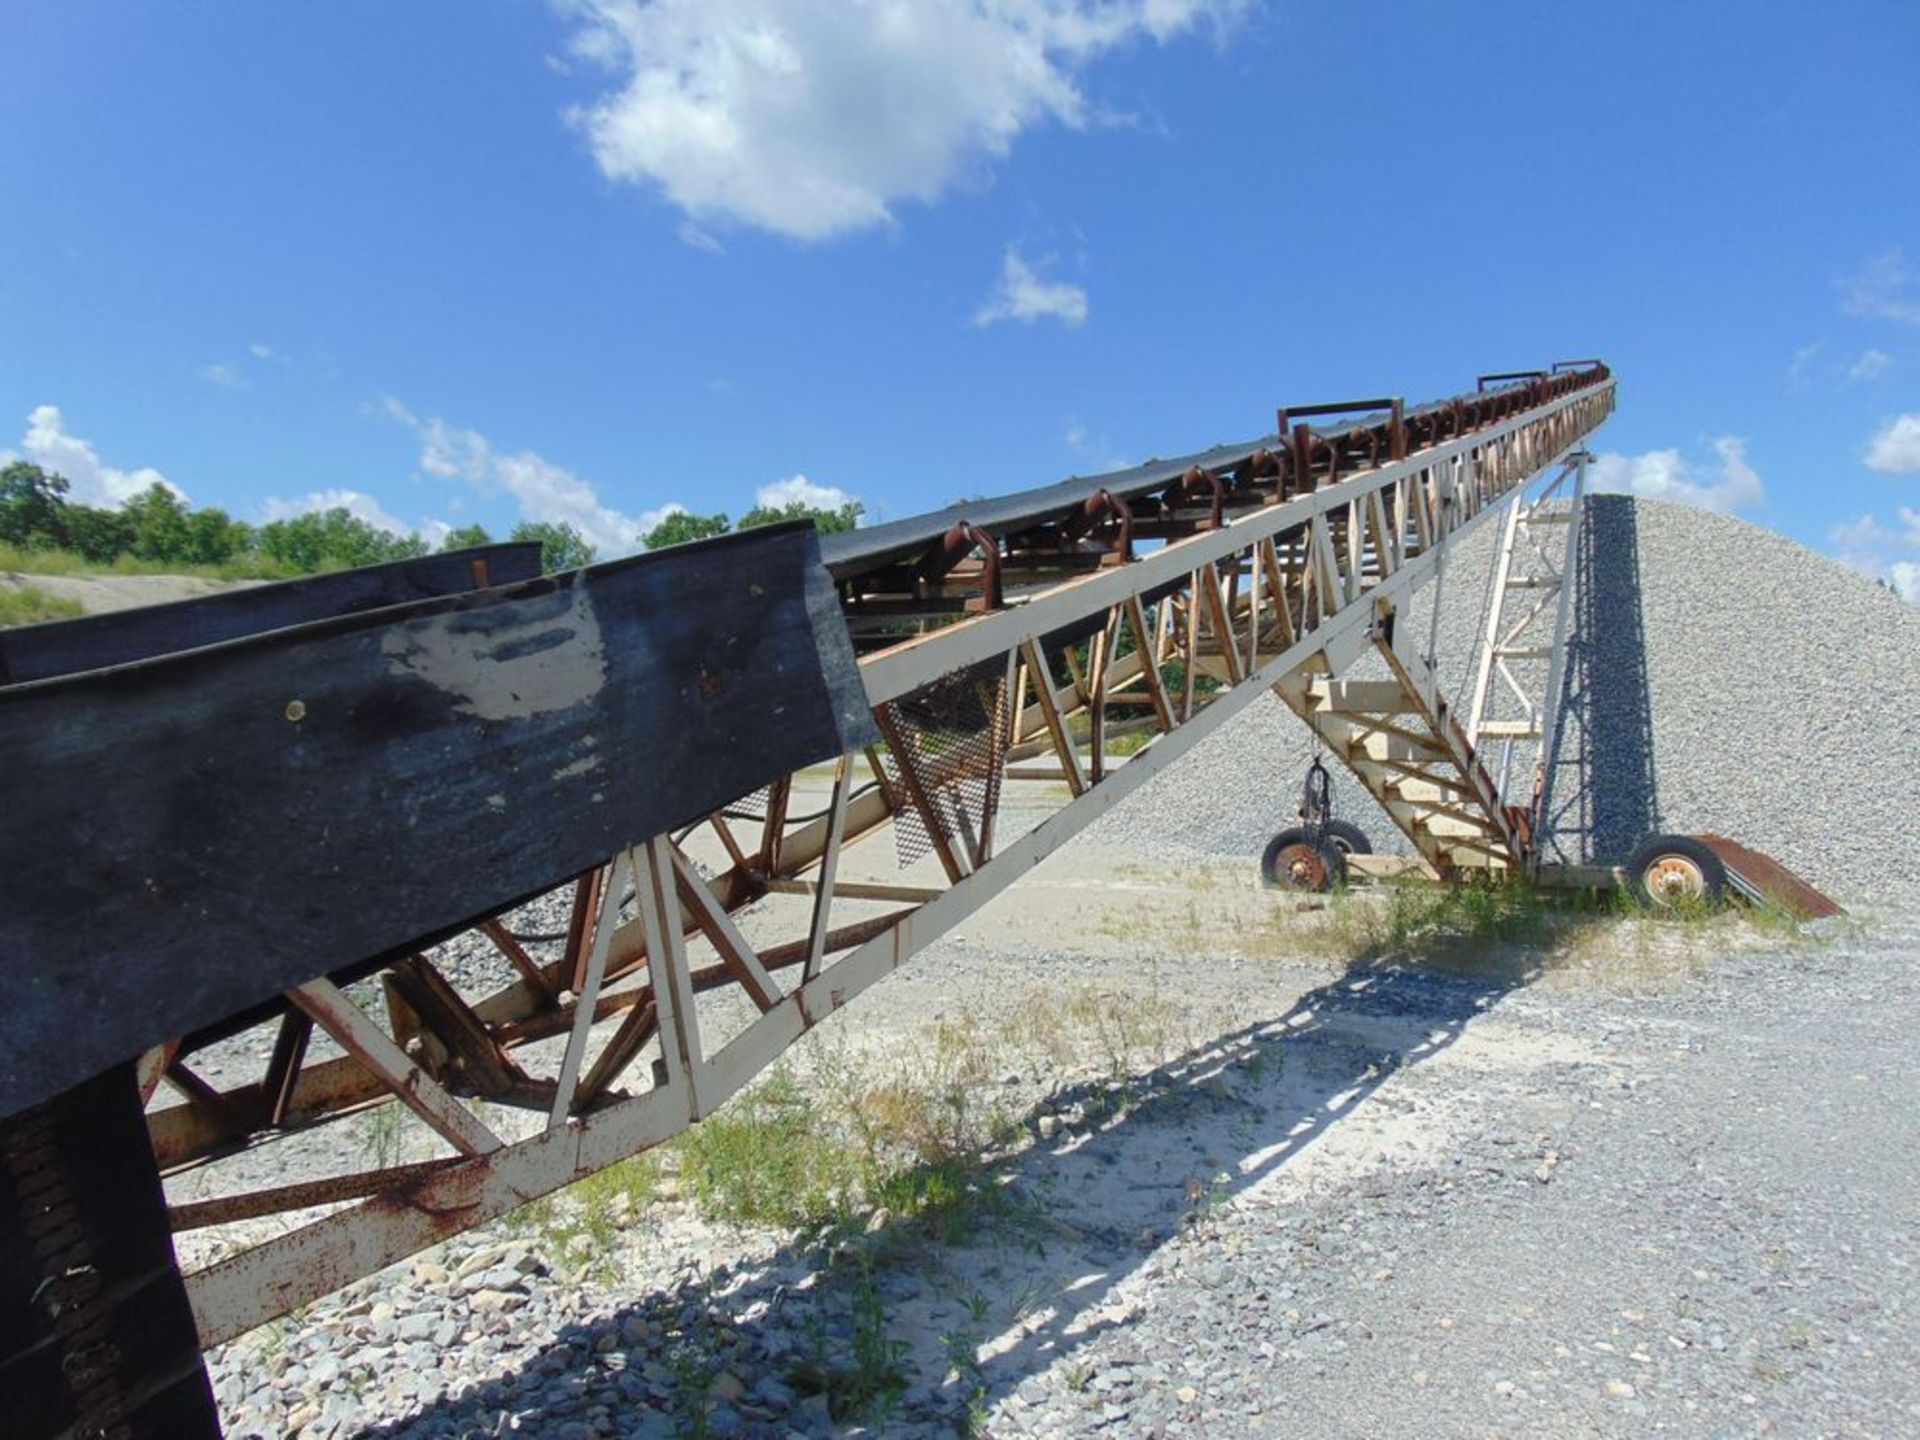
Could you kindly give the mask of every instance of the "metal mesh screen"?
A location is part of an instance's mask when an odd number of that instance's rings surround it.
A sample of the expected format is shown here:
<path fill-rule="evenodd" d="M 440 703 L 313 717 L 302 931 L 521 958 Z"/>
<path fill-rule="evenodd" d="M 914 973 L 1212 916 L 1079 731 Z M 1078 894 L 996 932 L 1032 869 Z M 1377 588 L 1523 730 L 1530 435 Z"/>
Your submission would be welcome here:
<path fill-rule="evenodd" d="M 726 807 L 729 815 L 735 818 L 749 817 L 756 820 L 764 820 L 771 802 L 772 786 L 764 786 L 753 791 Z"/>
<path fill-rule="evenodd" d="M 903 869 L 937 849 L 928 819 L 956 855 L 983 859 L 990 852 L 992 823 L 998 808 L 1008 732 L 1006 663 L 998 658 L 952 674 L 921 691 L 885 706 L 886 728 L 899 743 L 887 747 L 883 767 L 895 817 L 897 860 Z"/>

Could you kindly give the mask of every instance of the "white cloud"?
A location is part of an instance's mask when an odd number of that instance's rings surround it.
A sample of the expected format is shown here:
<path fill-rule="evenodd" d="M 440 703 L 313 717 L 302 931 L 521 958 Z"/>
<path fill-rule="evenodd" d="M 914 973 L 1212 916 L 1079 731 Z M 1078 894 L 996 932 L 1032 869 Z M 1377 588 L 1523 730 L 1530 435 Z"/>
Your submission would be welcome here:
<path fill-rule="evenodd" d="M 1871 440 L 1864 462 L 1871 469 L 1884 474 L 1920 473 L 1920 413 L 1905 413 L 1887 423 Z"/>
<path fill-rule="evenodd" d="M 222 388 L 233 389 L 244 389 L 250 383 L 242 373 L 234 366 L 222 363 L 214 363 L 203 366 L 196 372 L 198 378 Z"/>
<path fill-rule="evenodd" d="M 1871 514 L 1863 514 L 1850 521 L 1832 526 L 1827 535 L 1844 562 L 1875 578 L 1888 581 L 1910 603 L 1920 604 L 1920 562 L 1893 558 L 1897 552 L 1920 551 L 1920 509 L 1904 506 L 1899 509 L 1897 526 L 1888 526 Z"/>
<path fill-rule="evenodd" d="M 1589 484 L 1593 489 L 1676 501 L 1723 513 L 1731 513 L 1764 500 L 1763 480 L 1746 460 L 1744 438 L 1722 435 L 1711 442 L 1719 463 L 1712 474 L 1704 474 L 1677 449 L 1656 450 L 1635 456 L 1607 452 L 1596 457 L 1589 471 Z"/>
<path fill-rule="evenodd" d="M 30 412 L 19 452 L 0 450 L 0 467 L 22 457 L 46 471 L 64 476 L 70 483 L 69 499 L 97 506 L 116 506 L 158 483 L 185 501 L 186 493 L 151 466 L 129 471 L 105 464 L 88 440 L 66 433 L 61 409 L 51 404 L 37 406 Z"/>
<path fill-rule="evenodd" d="M 1795 351 L 1790 362 L 1787 375 L 1788 388 L 1790 392 L 1798 392 L 1806 389 L 1809 383 L 1811 366 L 1826 342 L 1822 339 L 1813 341 Z"/>
<path fill-rule="evenodd" d="M 1902 505 L 1898 510 L 1899 521 L 1898 528 L 1889 528 L 1872 514 L 1863 514 L 1850 521 L 1835 525 L 1829 531 L 1829 539 L 1845 553 L 1852 554 L 1895 547 L 1920 549 L 1920 510 Z"/>
<path fill-rule="evenodd" d="M 716 237 L 690 219 L 681 222 L 677 230 L 678 238 L 686 245 L 710 254 L 724 254 L 724 247 Z"/>
<path fill-rule="evenodd" d="M 1030 323 L 1042 317 L 1057 318 L 1069 326 L 1079 326 L 1088 315 L 1088 297 L 1082 287 L 1068 283 L 1044 281 L 1011 246 L 1005 253 L 1001 275 L 993 293 L 974 315 L 973 322 L 978 327 L 1008 320 Z"/>
<path fill-rule="evenodd" d="M 202 366 L 196 372 L 197 377 L 206 382 L 223 388 L 239 390 L 249 388 L 253 382 L 253 372 L 259 367 L 289 365 L 288 357 L 263 342 L 253 341 L 246 346 L 246 356 L 237 363 L 217 362 Z"/>
<path fill-rule="evenodd" d="M 857 501 L 855 496 L 836 487 L 815 483 L 803 474 L 796 474 L 783 480 L 759 487 L 755 496 L 756 505 L 769 508 L 781 508 L 798 502 L 814 508 L 833 510 Z"/>
<path fill-rule="evenodd" d="M 1920 325 L 1920 280 L 1907 268 L 1902 250 L 1895 245 L 1872 257 L 1853 270 L 1841 276 L 1837 283 L 1842 295 L 1843 308 L 1848 314 L 1865 318 L 1888 319 L 1911 325 Z"/>
<path fill-rule="evenodd" d="M 682 505 L 670 504 L 630 515 L 603 503 L 593 485 L 531 450 L 509 453 L 497 451 L 487 437 L 476 430 L 452 426 L 438 418 L 421 418 L 391 396 L 382 398 L 385 413 L 414 431 L 422 443 L 418 465 L 423 472 L 440 479 L 457 480 L 484 492 L 505 492 L 513 497 L 522 519 L 569 524 L 594 546 L 602 559 L 643 549 L 644 536 L 669 515 L 685 511 Z"/>
<path fill-rule="evenodd" d="M 1893 356 L 1876 348 L 1869 348 L 1860 354 L 1848 369 L 1847 378 L 1848 383 L 1857 383 L 1873 379 L 1885 372 L 1893 364 Z"/>
<path fill-rule="evenodd" d="M 1115 447 L 1104 432 L 1096 436 L 1076 418 L 1070 417 L 1063 435 L 1063 442 L 1079 463 L 1085 462 L 1091 465 L 1091 473 L 1100 474 L 1126 468 L 1131 464 L 1128 458 Z"/>
<path fill-rule="evenodd" d="M 1852 520 L 1836 524 L 1828 530 L 1828 539 L 1846 556 L 1854 556 L 1877 548 L 1891 541 L 1891 534 L 1872 514 L 1863 514 Z"/>
<path fill-rule="evenodd" d="M 657 186 L 673 204 L 697 220 L 728 220 L 805 240 L 892 223 L 895 203 L 930 202 L 1005 154 L 1022 131 L 1049 120 L 1079 128 L 1089 121 L 1077 74 L 1100 53 L 1143 38 L 1162 44 L 1206 22 L 1219 27 L 1245 8 L 1249 0 L 929 0 L 851 5 L 844 0 L 559 0 L 579 21 L 572 53 L 615 74 L 620 87 L 571 113 L 608 177 Z"/>
<path fill-rule="evenodd" d="M 295 500 L 270 498 L 263 503 L 262 512 L 266 521 L 291 519 L 303 514 L 343 509 L 377 529 L 399 536 L 412 535 L 415 529 L 391 514 L 373 496 L 347 487 L 312 492 Z M 441 526 L 442 534 L 447 527 Z"/>

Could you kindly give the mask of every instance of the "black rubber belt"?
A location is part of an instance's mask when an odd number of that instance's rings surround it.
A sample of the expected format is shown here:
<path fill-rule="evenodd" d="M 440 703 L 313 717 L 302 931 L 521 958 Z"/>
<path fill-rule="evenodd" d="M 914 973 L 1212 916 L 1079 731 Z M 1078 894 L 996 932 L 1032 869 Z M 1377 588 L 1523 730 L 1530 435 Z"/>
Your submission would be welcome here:
<path fill-rule="evenodd" d="M 138 1099 L 133 1066 L 126 1063 L 0 1122 L 0 1309 L 0 1395 L 6 1435 L 18 1440 L 219 1440 L 220 1424 L 186 1292 L 174 1259 L 161 1185 Z"/>

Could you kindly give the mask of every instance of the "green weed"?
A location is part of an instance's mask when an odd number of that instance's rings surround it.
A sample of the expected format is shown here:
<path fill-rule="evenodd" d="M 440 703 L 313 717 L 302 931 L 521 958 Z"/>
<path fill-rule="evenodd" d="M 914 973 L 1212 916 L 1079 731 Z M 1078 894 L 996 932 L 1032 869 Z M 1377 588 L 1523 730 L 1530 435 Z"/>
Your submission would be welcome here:
<path fill-rule="evenodd" d="M 537 1236 L 555 1251 L 554 1257 L 578 1266 L 583 1259 L 592 1268 L 608 1274 L 618 1240 L 657 1193 L 662 1166 L 658 1153 L 646 1152 L 616 1163 L 510 1214 L 507 1228 Z"/>
<path fill-rule="evenodd" d="M 845 1220 L 860 1193 L 864 1170 L 859 1149 L 834 1132 L 815 1095 L 822 1087 L 804 1088 L 784 1065 L 771 1072 L 765 1082 L 684 1134 L 676 1143 L 684 1192 L 701 1213 L 724 1220 L 802 1228 Z"/>
<path fill-rule="evenodd" d="M 884 1306 L 869 1263 L 863 1262 L 852 1296 L 852 1331 L 846 1359 L 835 1359 L 828 1352 L 823 1335 L 814 1335 L 813 1354 L 791 1373 L 797 1387 L 826 1397 L 830 1417 L 839 1422 L 863 1421 L 879 1429 L 890 1418 L 910 1380 L 908 1365 L 911 1344 L 890 1334 Z"/>
<path fill-rule="evenodd" d="M 78 617 L 84 612 L 81 605 L 72 599 L 53 595 L 32 585 L 0 589 L 0 628 Z"/>
<path fill-rule="evenodd" d="M 377 1106 L 367 1114 L 365 1131 L 362 1140 L 362 1155 L 376 1168 L 387 1168 L 399 1163 L 404 1148 L 403 1113 L 400 1104 L 388 1102 Z"/>

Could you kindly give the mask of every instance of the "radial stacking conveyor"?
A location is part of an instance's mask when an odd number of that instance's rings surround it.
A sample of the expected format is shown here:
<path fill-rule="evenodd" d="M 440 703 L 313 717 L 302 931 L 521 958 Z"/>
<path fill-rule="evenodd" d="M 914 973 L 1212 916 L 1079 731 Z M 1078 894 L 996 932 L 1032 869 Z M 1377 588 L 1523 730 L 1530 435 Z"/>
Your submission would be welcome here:
<path fill-rule="evenodd" d="M 199 1353 L 398 1259 L 674 1136 L 737 1094 L 812 1026 L 902 964 L 1262 694 L 1276 689 L 1368 786 L 1436 874 L 1531 866 L 1540 786 L 1502 754 L 1552 722 L 1491 687 L 1551 659 L 1562 626 L 1508 612 L 1477 694 L 1458 707 L 1442 694 L 1407 604 L 1466 534 L 1581 467 L 1584 442 L 1613 409 L 1615 381 L 1601 364 L 1486 379 L 1477 392 L 1413 410 L 1387 400 L 1285 411 L 1265 438 L 821 539 L 807 525 L 774 527 L 543 578 L 527 548 L 499 547 L 0 636 L 0 754 L 7 758 L 0 949 L 12 990 L 0 1056 L 0 1382 L 12 1435 L 182 1436 L 218 1433 Z M 247 1157 L 386 1108 L 408 1127 L 409 1148 L 296 1180 L 262 1186 Z M 470 933 L 493 958 L 497 984 L 450 972 L 436 947 Z M 1058 806 L 1015 834 L 1000 789 L 1033 777 Z M 554 892 L 565 923 L 536 936 L 512 912 Z M 1128 731 L 1151 739 L 1123 758 L 1110 741 Z"/>

